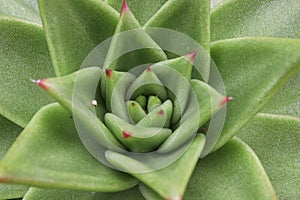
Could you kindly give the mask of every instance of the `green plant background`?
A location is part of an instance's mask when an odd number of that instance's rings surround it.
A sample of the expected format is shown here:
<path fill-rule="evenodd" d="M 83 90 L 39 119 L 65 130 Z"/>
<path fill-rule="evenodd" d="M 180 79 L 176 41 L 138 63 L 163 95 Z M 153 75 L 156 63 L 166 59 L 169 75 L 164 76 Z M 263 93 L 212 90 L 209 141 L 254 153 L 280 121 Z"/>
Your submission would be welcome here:
<path fill-rule="evenodd" d="M 161 0 L 143 2 L 136 0 L 128 1 L 131 9 L 141 24 L 158 24 L 164 27 L 175 27 L 201 42 L 206 49 L 210 49 L 212 58 L 216 63 L 224 79 L 227 93 L 237 98 L 228 107 L 228 116 L 224 130 L 216 148 L 227 145 L 199 161 L 185 192 L 185 199 L 274 199 L 273 187 L 279 199 L 299 199 L 300 149 L 299 91 L 300 40 L 300 0 L 228 0 L 212 2 L 214 6 L 209 17 L 209 1 L 204 1 L 207 5 L 203 11 L 196 14 L 203 23 L 195 30 L 181 21 L 187 21 L 195 6 L 186 6 L 187 0 L 173 12 L 167 12 L 166 16 L 176 16 L 178 20 L 164 22 L 159 15 L 154 19 L 150 18 L 166 1 Z M 82 1 L 78 5 L 72 1 L 39 1 L 44 24 L 43 30 L 36 2 L 29 0 L 17 1 L 0 0 L 0 128 L 0 158 L 2 158 L 16 139 L 15 144 L 0 168 L 0 175 L 4 173 L 9 174 L 13 183 L 25 183 L 37 187 L 18 186 L 7 184 L 0 184 L 0 199 L 18 198 L 25 195 L 24 199 L 159 199 L 157 195 L 145 185 L 135 186 L 138 181 L 126 175 L 100 166 L 85 150 L 76 136 L 76 131 L 68 113 L 57 104 L 52 104 L 40 110 L 40 108 L 55 101 L 38 88 L 31 85 L 28 78 L 39 78 L 59 76 L 75 71 L 87 52 L 107 37 L 111 36 L 118 21 L 118 13 L 111 8 L 103 5 L 100 0 Z M 117 0 L 107 0 L 112 7 L 119 11 L 121 2 Z M 69 52 L 81 41 L 85 40 L 89 38 L 82 48 Z M 37 186 L 60 187 L 70 190 L 52 189 L 42 189 Z M 48 12 L 64 19 L 63 21 L 50 18 Z M 131 187 L 135 188 L 123 192 L 111 193 L 106 192 L 125 190 Z M 22 137 L 16 138 L 25 127 Z M 139 9 L 145 5 L 146 10 Z M 78 189 L 87 191 L 72 191 Z M 71 29 L 65 30 L 66 25 Z"/>

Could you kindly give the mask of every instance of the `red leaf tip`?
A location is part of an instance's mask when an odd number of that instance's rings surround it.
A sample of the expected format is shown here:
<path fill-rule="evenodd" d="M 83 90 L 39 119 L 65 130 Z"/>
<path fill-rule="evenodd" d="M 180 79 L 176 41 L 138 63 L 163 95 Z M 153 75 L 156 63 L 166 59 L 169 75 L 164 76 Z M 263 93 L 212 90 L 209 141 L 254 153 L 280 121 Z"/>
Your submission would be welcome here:
<path fill-rule="evenodd" d="M 121 17 L 125 12 L 130 12 L 130 9 L 126 1 L 127 0 L 123 0 L 122 7 L 120 14 Z"/>
<path fill-rule="evenodd" d="M 126 139 L 130 137 L 131 137 L 131 133 L 130 133 L 126 131 L 122 131 L 123 137 Z"/>
<path fill-rule="evenodd" d="M 109 69 L 105 69 L 106 75 L 107 77 L 111 77 L 112 72 L 113 71 Z"/>
<path fill-rule="evenodd" d="M 164 115 L 164 111 L 162 110 L 161 109 L 158 113 L 158 115 Z"/>
<path fill-rule="evenodd" d="M 147 72 L 151 72 L 152 70 L 150 66 L 149 65 L 146 69 Z"/>
<path fill-rule="evenodd" d="M 233 99 L 232 97 L 227 96 L 221 101 L 220 105 L 223 106 Z"/>
<path fill-rule="evenodd" d="M 31 79 L 31 83 L 32 82 L 39 85 L 39 87 L 43 88 L 41 89 L 47 90 L 48 88 L 46 84 L 45 85 L 45 80 L 47 79 L 43 79 L 35 80 Z"/>
<path fill-rule="evenodd" d="M 193 63 L 199 50 L 200 49 L 195 49 L 194 51 L 189 54 L 186 55 L 190 62 Z"/>

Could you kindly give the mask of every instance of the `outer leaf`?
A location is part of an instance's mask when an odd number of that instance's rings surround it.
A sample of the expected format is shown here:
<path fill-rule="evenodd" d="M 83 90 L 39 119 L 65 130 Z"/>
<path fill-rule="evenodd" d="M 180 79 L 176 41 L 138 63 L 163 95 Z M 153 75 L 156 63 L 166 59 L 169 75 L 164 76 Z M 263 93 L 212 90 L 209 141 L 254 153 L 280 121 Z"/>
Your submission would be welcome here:
<path fill-rule="evenodd" d="M 212 11 L 211 18 L 211 36 L 212 41 L 223 39 L 248 36 L 265 36 L 280 37 L 299 38 L 300 36 L 300 14 L 300 0 L 228 0 L 223 2 Z"/>
<path fill-rule="evenodd" d="M 73 72 L 79 69 L 84 59 L 92 49 L 104 40 L 110 37 L 113 33 L 118 20 L 118 13 L 101 0 L 87 0 L 83 1 L 65 0 L 39 0 L 39 6 L 44 27 L 46 34 L 53 65 L 54 65 L 55 71 L 57 75 L 65 75 Z"/>
<path fill-rule="evenodd" d="M 160 48 L 149 36 L 142 28 L 131 12 L 125 0 L 120 14 L 120 19 L 115 31 L 115 35 L 112 39 L 110 47 L 106 58 L 104 67 L 107 68 L 120 71 L 128 71 L 133 68 L 144 64 L 155 63 L 162 60 L 166 60 L 167 58 L 164 52 Z"/>
<path fill-rule="evenodd" d="M 248 121 L 254 116 L 281 87 L 289 78 L 297 73 L 300 69 L 300 40 L 268 38 L 240 38 L 242 39 L 226 40 L 213 43 L 212 48 L 212 57 L 219 69 L 224 81 L 227 93 L 235 99 L 227 108 L 227 116 L 223 130 L 215 149 L 219 148 L 224 144 Z"/>
<path fill-rule="evenodd" d="M 84 192 L 68 190 L 49 189 L 31 188 L 24 198 L 24 200 L 51 200 L 55 199 L 60 200 L 71 200 L 69 199 L 76 200 L 121 200 L 119 199 L 126 200 L 139 200 L 144 199 L 140 192 L 135 188 L 133 189 L 127 190 L 123 192 L 103 193 L 88 192 Z"/>
<path fill-rule="evenodd" d="M 133 177 L 134 176 L 153 189 L 166 199 L 180 199 L 183 195 L 187 184 L 200 155 L 205 143 L 205 136 L 200 134 L 201 135 L 196 136 L 194 141 L 184 154 L 176 161 L 170 165 L 160 170 L 155 171 L 146 173 L 132 173 Z M 123 155 L 117 153 L 111 152 L 107 152 L 106 156 L 110 163 L 115 166 L 124 170 L 132 170 L 130 164 L 138 166 L 139 165 L 143 166 L 145 163 L 140 163 Z"/>
<path fill-rule="evenodd" d="M 169 0 L 153 0 L 149 1 L 133 0 L 127 0 L 128 2 L 128 4 L 133 13 L 139 22 L 139 23 L 143 25 L 144 24 L 148 21 L 148 19 L 154 15 L 156 11 L 160 9 L 164 4 L 164 3 L 168 1 Z M 105 1 L 118 11 L 121 10 L 122 0 L 107 0 Z"/>
<path fill-rule="evenodd" d="M 72 114 L 76 123 L 76 127 L 80 133 L 89 132 L 88 138 L 86 135 L 85 139 L 90 139 L 89 143 L 93 141 L 98 145 L 100 144 L 104 147 L 111 149 L 118 150 L 123 147 L 106 127 L 102 122 L 104 118 L 104 114 L 106 113 L 103 100 L 100 98 L 99 89 L 97 94 L 97 86 L 102 73 L 101 69 L 97 67 L 89 67 L 65 76 L 34 81 L 39 84 L 39 86 L 43 88 Z M 98 101 L 97 106 L 92 105 L 92 101 L 96 99 L 97 103 Z"/>
<path fill-rule="evenodd" d="M 205 50 L 209 51 L 210 43 L 209 21 L 210 19 L 210 0 L 170 0 L 159 9 L 155 14 L 145 25 L 145 27 L 158 27 L 171 29 L 185 34 L 189 36 L 195 40 L 202 45 Z"/>
<path fill-rule="evenodd" d="M 287 83 L 271 100 L 264 108 L 262 111 L 268 113 L 285 115 L 300 116 L 300 98 L 299 100 L 300 94 L 300 88 L 299 90 L 300 82 L 300 73 L 299 73 Z"/>
<path fill-rule="evenodd" d="M 10 121 L 1 116 L 0 117 L 0 128 L 1 126 L 0 133 L 0 161 L 4 156 L 4 155 L 16 138 L 22 130 L 22 128 L 16 125 Z M 24 195 L 28 189 L 28 187 L 24 186 L 20 186 L 8 184 L 0 183 L 0 199 L 5 199 L 16 198 L 24 196 Z"/>
<path fill-rule="evenodd" d="M 15 1 L 7 0 L 0 0 L 0 15 L 11 16 L 20 18 L 35 22 L 39 24 L 41 24 L 38 8 L 36 0 L 13 0 Z"/>
<path fill-rule="evenodd" d="M 44 93 L 37 88 L 33 87 L 29 80 L 32 77 L 38 78 L 52 76 L 54 75 L 52 68 L 45 38 L 42 29 L 38 26 L 22 20 L 14 18 L 10 18 L 0 17 L 0 45 L 1 49 L 0 60 L 0 113 L 15 123 L 24 127 L 39 108 L 53 101 Z"/>
<path fill-rule="evenodd" d="M 40 110 L 35 116 L 11 148 L 7 155 L 0 163 L 0 182 L 20 183 L 40 186 L 87 190 L 88 191 L 97 191 L 108 192 L 125 190 L 134 186 L 138 181 L 125 174 L 116 171 L 103 165 L 92 157 L 83 146 L 77 135 L 73 122 L 69 114 L 58 104 L 52 104 Z"/>
<path fill-rule="evenodd" d="M 294 117 L 263 114 L 259 114 L 245 127 L 240 131 L 239 136 L 250 145 L 257 154 L 261 161 L 280 199 L 299 199 L 300 197 L 299 187 L 300 183 L 300 149 L 299 145 L 300 141 L 300 122 L 299 118 Z"/>
<path fill-rule="evenodd" d="M 199 162 L 190 180 L 183 199 L 192 200 L 196 199 L 199 200 L 208 200 L 206 199 L 221 200 L 227 199 L 236 200 L 249 200 L 258 199 L 262 200 L 267 199 L 277 199 L 276 195 L 268 178 L 264 171 L 263 167 L 254 153 L 248 146 L 239 139 L 235 138 L 227 143 L 224 147 L 201 160 Z M 147 199 L 159 199 L 155 193 L 147 188 L 143 187 L 139 187 L 142 193 Z"/>

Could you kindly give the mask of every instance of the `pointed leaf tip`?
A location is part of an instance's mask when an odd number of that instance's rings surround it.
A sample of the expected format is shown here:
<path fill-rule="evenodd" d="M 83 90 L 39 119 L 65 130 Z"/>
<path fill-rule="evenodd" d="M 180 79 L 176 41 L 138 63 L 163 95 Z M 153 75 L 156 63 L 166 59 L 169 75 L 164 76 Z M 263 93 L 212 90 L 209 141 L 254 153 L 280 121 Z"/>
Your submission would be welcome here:
<path fill-rule="evenodd" d="M 164 115 L 164 111 L 162 110 L 161 109 L 158 113 L 158 115 Z"/>
<path fill-rule="evenodd" d="M 150 66 L 146 68 L 147 73 L 148 72 L 151 72 L 152 70 Z"/>
<path fill-rule="evenodd" d="M 130 137 L 131 137 L 132 134 L 131 133 L 126 131 L 122 131 L 123 136 L 126 140 L 127 139 Z"/>
<path fill-rule="evenodd" d="M 49 89 L 48 88 L 45 83 L 45 80 L 47 79 L 42 79 L 36 80 L 30 79 L 32 83 L 38 84 L 39 86 L 40 87 L 45 90 Z"/>
<path fill-rule="evenodd" d="M 120 14 L 121 17 L 124 13 L 125 12 L 130 12 L 130 9 L 126 1 L 127 0 L 123 0 L 122 7 Z"/>
<path fill-rule="evenodd" d="M 193 63 L 199 50 L 198 48 L 196 49 L 192 52 L 186 55 L 186 56 L 191 63 Z"/>
<path fill-rule="evenodd" d="M 111 77 L 112 71 L 113 70 L 107 69 L 105 70 L 106 74 L 107 77 Z"/>
<path fill-rule="evenodd" d="M 227 103 L 233 99 L 232 97 L 226 96 L 220 103 L 221 106 L 223 106 L 227 104 Z"/>

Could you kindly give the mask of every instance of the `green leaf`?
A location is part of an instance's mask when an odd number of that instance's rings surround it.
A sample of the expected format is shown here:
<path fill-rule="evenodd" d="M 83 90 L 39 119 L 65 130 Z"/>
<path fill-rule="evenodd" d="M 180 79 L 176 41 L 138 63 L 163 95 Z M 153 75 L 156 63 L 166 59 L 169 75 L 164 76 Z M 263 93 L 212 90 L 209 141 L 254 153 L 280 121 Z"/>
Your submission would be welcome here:
<path fill-rule="evenodd" d="M 73 120 L 68 112 L 57 104 L 52 104 L 41 109 L 34 117 L 11 148 L 4 159 L 0 163 L 0 178 L 3 182 L 27 184 L 35 186 L 61 188 L 81 190 L 92 191 L 111 192 L 124 190 L 132 187 L 137 184 L 136 180 L 125 174 L 116 171 L 103 165 L 88 153 L 80 141 L 75 128 Z"/>
<path fill-rule="evenodd" d="M 134 123 L 135 124 L 139 122 L 142 118 L 146 116 L 146 114 L 144 110 L 141 106 L 137 101 L 127 101 L 126 104 L 127 104 L 127 108 L 130 119 L 130 121 Z"/>
<path fill-rule="evenodd" d="M 259 114 L 245 127 L 240 132 L 238 136 L 240 137 L 251 146 L 258 156 L 268 175 L 280 199 L 299 199 L 300 197 L 299 189 L 300 181 L 300 165 L 299 167 L 300 159 L 299 153 L 300 151 L 299 145 L 300 141 L 300 136 L 299 132 L 300 128 L 300 122 L 299 118 L 286 116 L 263 114 Z"/>
<path fill-rule="evenodd" d="M 93 200 L 95 195 L 95 193 L 93 192 L 88 192 L 71 190 L 53 189 L 47 189 L 41 188 L 31 187 L 29 191 L 26 194 L 23 199 L 26 200 L 42 200 L 40 199 L 47 200 L 52 200 L 56 199 L 63 200 L 70 200 L 68 199 L 77 200 Z"/>
<path fill-rule="evenodd" d="M 107 148 L 117 150 L 116 146 L 117 147 L 122 149 L 123 147 L 106 127 L 102 122 L 104 118 L 106 112 L 103 100 L 100 97 L 100 92 L 98 86 L 99 81 L 102 74 L 103 70 L 97 67 L 89 67 L 91 68 L 86 68 L 65 76 L 34 81 L 42 88 L 54 98 L 69 111 L 69 113 L 73 115 L 76 125 L 80 132 L 89 132 L 89 138 Z M 95 99 L 97 103 L 97 107 L 92 104 Z"/>
<path fill-rule="evenodd" d="M 161 98 L 159 98 L 156 96 L 150 96 L 148 97 L 147 108 L 147 112 L 150 112 L 155 108 L 161 105 L 162 103 L 160 99 Z"/>
<path fill-rule="evenodd" d="M 41 21 L 36 0 L 16 0 L 12 1 L 6 0 L 0 0 L 0 15 L 2 15 L 16 17 L 28 20 L 36 23 L 41 24 Z"/>
<path fill-rule="evenodd" d="M 178 197 L 182 197 L 190 177 L 197 162 L 204 146 L 205 140 L 205 136 L 201 134 L 196 136 L 193 142 L 186 151 L 180 158 L 170 165 L 163 168 L 159 170 L 145 173 L 132 173 L 130 172 L 132 165 L 138 166 L 139 165 L 144 167 L 145 163 L 141 163 L 135 160 L 125 156 L 121 154 L 115 153 L 111 151 L 107 152 L 106 156 L 110 163 L 117 167 L 127 171 L 135 177 L 153 189 L 166 199 L 181 199 Z"/>
<path fill-rule="evenodd" d="M 187 199 L 208 200 L 206 199 L 221 200 L 227 199 L 236 200 L 251 200 L 255 199 L 266 200 L 277 199 L 271 184 L 260 162 L 250 147 L 240 140 L 236 138 L 227 143 L 224 147 L 204 158 L 200 160 L 190 180 L 183 199 Z M 140 187 L 141 192 L 146 199 L 161 200 L 154 192 L 148 188 L 144 187 Z"/>
<path fill-rule="evenodd" d="M 0 44 L 1 48 L 0 61 L 0 113 L 7 118 L 20 126 L 24 127 L 39 109 L 39 108 L 53 101 L 48 96 L 30 83 L 30 78 L 39 78 L 53 76 L 54 74 L 51 63 L 44 34 L 41 28 L 35 24 L 14 18 L 6 17 L 0 17 Z"/>
<path fill-rule="evenodd" d="M 170 127 L 170 122 L 173 110 L 173 105 L 171 100 L 166 100 L 163 104 L 159 105 L 148 113 L 146 116 L 137 123 L 137 126 L 148 127 L 162 127 L 166 128 Z"/>
<path fill-rule="evenodd" d="M 116 12 L 103 1 L 99 0 L 87 0 L 83 1 L 63 0 L 40 0 L 38 1 L 44 28 L 45 30 L 51 57 L 57 75 L 62 76 L 73 72 L 79 69 L 83 61 L 91 50 L 103 41 L 113 35 L 115 27 L 118 21 L 118 13 Z"/>
<path fill-rule="evenodd" d="M 216 64 L 223 78 L 228 96 L 233 96 L 234 100 L 227 107 L 227 114 L 225 123 L 223 128 L 222 133 L 214 150 L 221 147 L 234 135 L 240 130 L 243 125 L 251 119 L 286 82 L 300 70 L 300 40 L 272 38 L 242 38 L 236 39 L 219 41 L 212 44 L 212 57 Z"/>
<path fill-rule="evenodd" d="M 158 10 L 164 5 L 164 3 L 168 1 L 169 0 L 153 0 L 149 1 L 133 0 L 127 0 L 128 2 L 128 4 L 133 13 L 139 22 L 142 25 L 146 23 L 150 17 L 152 17 L 156 12 Z M 123 0 L 107 0 L 105 1 L 118 11 L 122 10 L 121 9 Z"/>
<path fill-rule="evenodd" d="M 300 116 L 300 99 L 299 101 L 300 93 L 299 87 L 300 83 L 300 73 L 298 73 L 294 78 L 290 79 L 288 83 L 274 96 L 262 110 L 261 112 L 276 114 L 285 115 Z"/>
<path fill-rule="evenodd" d="M 167 90 L 162 83 L 155 73 L 154 73 L 150 67 L 148 67 L 141 75 L 134 80 L 134 81 L 129 87 L 126 92 L 126 97 L 129 98 L 134 99 L 141 95 L 149 96 L 154 94 L 158 96 L 161 100 L 165 101 L 168 97 Z"/>
<path fill-rule="evenodd" d="M 119 199 L 126 200 L 144 200 L 144 199 L 140 192 L 135 188 L 122 192 L 104 193 L 86 192 L 70 190 L 49 189 L 45 189 L 37 188 L 32 187 L 29 191 L 24 198 L 24 200 L 51 200 L 55 199 L 60 200 L 71 200 L 69 199 L 76 200 L 121 200 Z"/>
<path fill-rule="evenodd" d="M 22 128 L 13 123 L 2 116 L 0 116 L 0 128 L 1 126 L 0 133 L 0 160 L 2 159 L 9 148 L 14 141 L 22 130 Z M 0 199 L 7 199 L 14 198 L 23 197 L 26 192 L 28 189 L 28 187 L 24 186 L 0 183 Z"/>
<path fill-rule="evenodd" d="M 129 117 L 126 109 L 125 100 L 125 96 L 126 90 L 134 80 L 135 76 L 129 73 L 124 72 L 120 72 L 106 69 L 105 71 L 106 73 L 102 75 L 101 82 L 101 93 L 103 98 L 105 99 L 106 107 L 108 111 L 113 113 L 125 120 L 129 122 Z"/>
<path fill-rule="evenodd" d="M 108 128 L 117 138 L 120 141 L 129 149 L 133 152 L 138 152 L 140 153 L 153 151 L 167 138 L 171 135 L 172 131 L 166 128 L 150 127 L 145 127 L 133 125 L 110 113 L 105 114 L 105 123 Z"/>
<path fill-rule="evenodd" d="M 150 37 L 140 25 L 131 12 L 125 0 L 120 14 L 119 24 L 117 24 L 114 37 L 112 39 L 107 56 L 105 60 L 104 68 L 108 68 L 113 70 L 122 71 L 128 71 L 133 68 L 144 64 L 155 63 L 162 60 L 166 60 L 168 58 L 165 54 L 160 48 Z"/>
<path fill-rule="evenodd" d="M 154 16 L 150 18 L 148 22 L 145 25 L 145 27 L 158 27 L 171 29 L 183 33 L 187 35 L 199 43 L 205 50 L 209 51 L 210 43 L 209 21 L 210 21 L 210 0 L 170 0 L 156 12 Z"/>
<path fill-rule="evenodd" d="M 224 39 L 248 36 L 264 36 L 277 37 L 300 38 L 300 20 L 296 20 L 300 18 L 300 0 L 228 0 L 228 1 L 224 1 L 213 9 L 211 16 L 211 37 L 212 41 Z"/>

